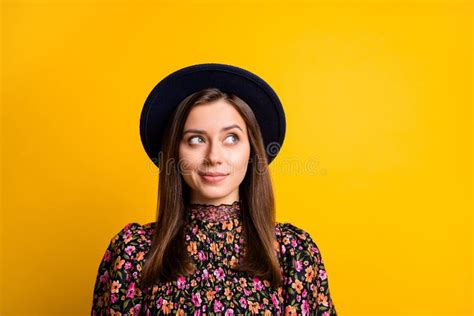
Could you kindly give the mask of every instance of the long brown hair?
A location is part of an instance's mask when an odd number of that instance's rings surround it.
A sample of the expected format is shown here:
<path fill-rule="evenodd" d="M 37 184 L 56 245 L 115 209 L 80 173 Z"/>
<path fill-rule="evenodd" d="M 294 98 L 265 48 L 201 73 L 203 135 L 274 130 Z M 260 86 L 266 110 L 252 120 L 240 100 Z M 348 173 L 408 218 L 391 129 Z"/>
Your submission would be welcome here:
<path fill-rule="evenodd" d="M 250 146 L 250 158 L 246 174 L 239 188 L 239 198 L 242 202 L 241 207 L 243 233 L 245 244 L 245 255 L 234 269 L 258 277 L 268 280 L 273 287 L 281 286 L 283 281 L 278 260 L 274 251 L 275 243 L 275 224 L 274 195 L 263 141 L 258 123 L 252 110 L 243 100 L 234 95 L 225 93 L 216 88 L 209 88 L 191 94 L 180 103 L 171 116 L 163 140 L 163 146 L 158 161 L 159 173 L 159 204 L 152 243 L 143 267 L 141 282 L 142 286 L 148 287 L 158 282 L 169 282 L 181 275 L 185 276 L 193 273 L 195 268 L 187 251 L 184 239 L 184 229 L 186 208 L 189 202 L 190 188 L 184 181 L 179 171 L 179 147 L 185 122 L 191 109 L 195 106 L 223 99 L 235 108 L 246 123 Z"/>

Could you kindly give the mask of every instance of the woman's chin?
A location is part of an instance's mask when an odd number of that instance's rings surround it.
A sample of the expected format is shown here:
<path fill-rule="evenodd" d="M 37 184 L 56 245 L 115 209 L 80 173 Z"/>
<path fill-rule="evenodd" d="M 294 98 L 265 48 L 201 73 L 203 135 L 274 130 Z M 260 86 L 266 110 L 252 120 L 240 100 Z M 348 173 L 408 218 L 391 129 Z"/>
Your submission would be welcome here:
<path fill-rule="evenodd" d="M 209 188 L 209 189 L 202 191 L 199 192 L 199 194 L 203 199 L 210 200 L 216 200 L 224 198 L 229 194 L 227 191 L 217 188 L 214 190 L 211 189 L 213 188 Z"/>

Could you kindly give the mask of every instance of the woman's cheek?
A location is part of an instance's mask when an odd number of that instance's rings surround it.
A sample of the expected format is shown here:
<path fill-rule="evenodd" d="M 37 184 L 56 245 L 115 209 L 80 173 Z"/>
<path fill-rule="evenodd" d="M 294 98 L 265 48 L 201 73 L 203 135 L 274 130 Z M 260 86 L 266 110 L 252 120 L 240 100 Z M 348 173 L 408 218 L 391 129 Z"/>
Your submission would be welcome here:
<path fill-rule="evenodd" d="M 233 166 L 234 170 L 233 171 L 238 174 L 245 173 L 246 171 L 247 166 L 248 162 L 248 159 L 240 159 L 235 161 L 234 160 Z"/>

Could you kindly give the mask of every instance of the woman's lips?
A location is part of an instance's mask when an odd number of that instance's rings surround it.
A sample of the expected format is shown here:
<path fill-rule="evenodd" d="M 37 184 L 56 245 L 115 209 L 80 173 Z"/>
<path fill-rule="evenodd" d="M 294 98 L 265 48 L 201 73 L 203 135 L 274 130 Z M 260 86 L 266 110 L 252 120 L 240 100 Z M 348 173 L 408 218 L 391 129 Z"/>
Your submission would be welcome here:
<path fill-rule="evenodd" d="M 205 182 L 212 183 L 218 183 L 225 179 L 228 175 L 216 175 L 200 174 L 200 176 Z"/>

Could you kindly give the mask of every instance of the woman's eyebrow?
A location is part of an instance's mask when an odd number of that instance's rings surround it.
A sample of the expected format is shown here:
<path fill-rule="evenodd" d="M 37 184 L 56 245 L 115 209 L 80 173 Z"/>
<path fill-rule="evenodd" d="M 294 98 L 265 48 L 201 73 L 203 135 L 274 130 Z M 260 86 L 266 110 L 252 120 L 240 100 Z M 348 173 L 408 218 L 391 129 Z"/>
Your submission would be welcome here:
<path fill-rule="evenodd" d="M 194 129 L 189 129 L 185 131 L 184 130 L 183 135 L 187 133 L 191 133 L 206 134 L 206 131 L 202 130 Z M 233 128 L 237 128 L 243 132 L 242 128 L 238 125 L 237 124 L 233 124 L 233 125 L 228 126 L 221 129 L 221 132 L 229 130 Z"/>

